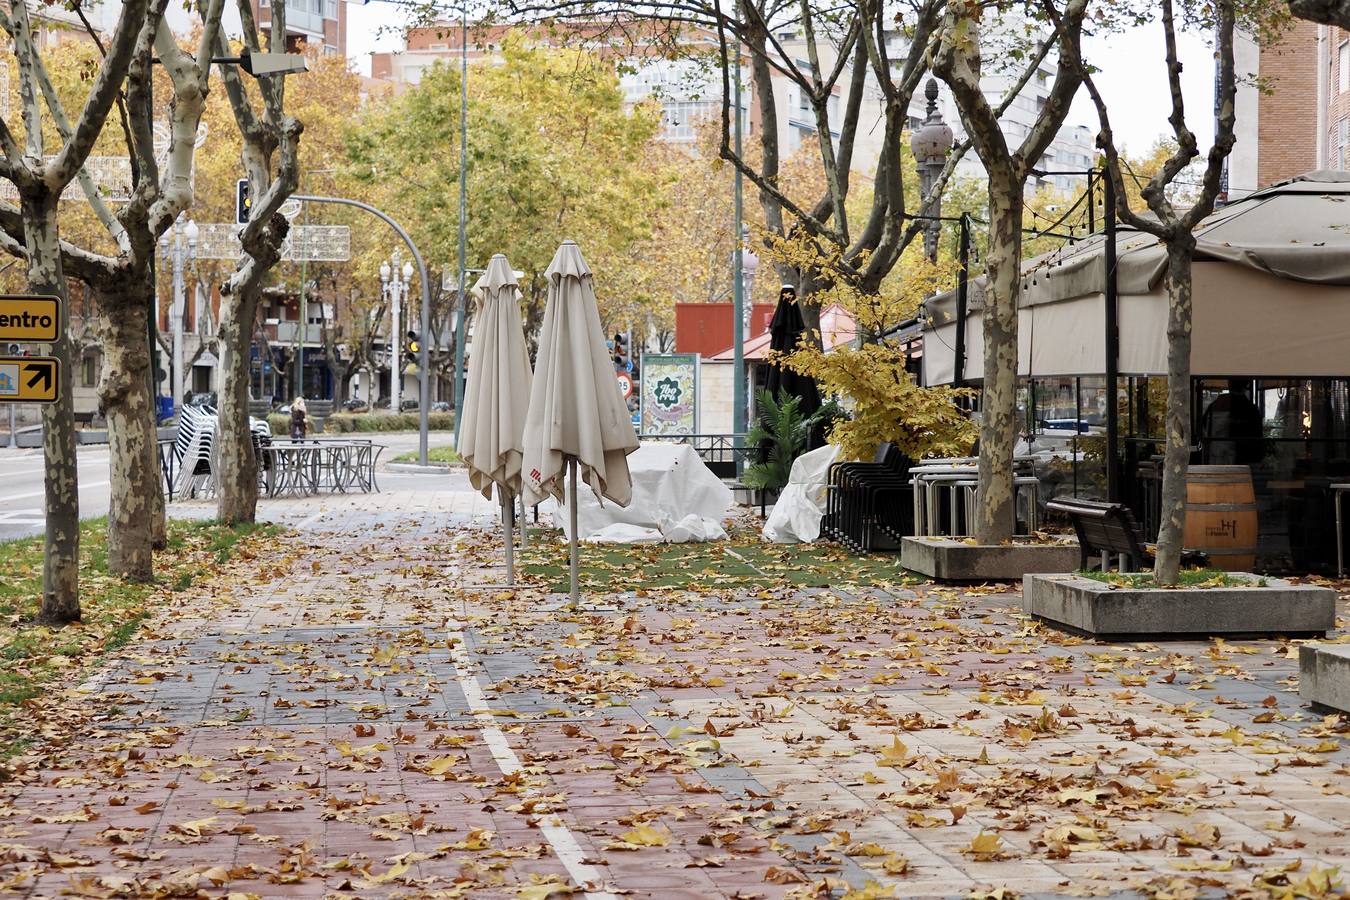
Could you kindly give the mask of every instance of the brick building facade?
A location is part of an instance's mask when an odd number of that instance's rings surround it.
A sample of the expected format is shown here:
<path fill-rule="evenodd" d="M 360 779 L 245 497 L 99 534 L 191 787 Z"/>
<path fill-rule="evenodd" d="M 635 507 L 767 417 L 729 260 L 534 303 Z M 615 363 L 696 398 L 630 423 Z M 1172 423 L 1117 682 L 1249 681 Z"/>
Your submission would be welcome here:
<path fill-rule="evenodd" d="M 1242 80 L 1239 88 L 1237 142 L 1230 159 L 1229 175 L 1230 199 L 1238 199 L 1255 190 L 1316 169 L 1350 169 L 1350 32 L 1298 20 L 1276 44 L 1260 45 L 1250 39 L 1240 39 L 1236 49 L 1238 70 Z"/>

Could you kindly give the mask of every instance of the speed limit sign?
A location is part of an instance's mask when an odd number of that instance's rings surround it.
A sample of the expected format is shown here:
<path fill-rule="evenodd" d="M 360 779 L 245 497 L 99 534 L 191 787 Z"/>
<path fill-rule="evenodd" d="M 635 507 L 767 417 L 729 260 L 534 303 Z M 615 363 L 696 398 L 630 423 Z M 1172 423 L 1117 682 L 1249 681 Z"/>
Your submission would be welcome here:
<path fill-rule="evenodd" d="M 618 382 L 624 399 L 626 400 L 632 396 L 634 392 L 634 384 L 631 374 L 625 372 L 621 372 L 617 374 Z"/>

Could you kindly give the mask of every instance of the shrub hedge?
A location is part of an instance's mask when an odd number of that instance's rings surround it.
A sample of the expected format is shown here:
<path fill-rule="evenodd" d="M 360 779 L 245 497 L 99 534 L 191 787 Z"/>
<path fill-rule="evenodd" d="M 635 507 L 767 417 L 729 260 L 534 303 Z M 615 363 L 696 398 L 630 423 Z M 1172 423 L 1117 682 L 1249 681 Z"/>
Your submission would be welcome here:
<path fill-rule="evenodd" d="M 325 421 L 324 432 L 329 433 L 416 431 L 419 427 L 419 416 L 417 412 L 408 412 L 396 414 L 382 413 L 339 413 L 329 416 Z M 454 414 L 447 412 L 431 412 L 428 417 L 429 429 L 435 431 L 454 430 Z M 289 416 L 278 414 L 270 414 L 267 420 L 274 435 L 289 435 L 290 421 Z"/>

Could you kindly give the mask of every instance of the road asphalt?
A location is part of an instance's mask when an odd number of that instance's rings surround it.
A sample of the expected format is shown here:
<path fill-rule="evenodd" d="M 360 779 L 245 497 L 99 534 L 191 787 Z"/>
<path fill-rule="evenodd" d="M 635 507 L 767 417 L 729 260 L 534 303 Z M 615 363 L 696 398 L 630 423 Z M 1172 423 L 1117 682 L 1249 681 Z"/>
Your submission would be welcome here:
<path fill-rule="evenodd" d="M 45 520 L 43 506 L 44 489 L 43 478 L 45 468 L 41 449 L 0 449 L 0 542 L 42 533 Z M 79 447 L 79 479 L 80 513 L 82 518 L 100 517 L 108 512 L 110 499 L 109 453 L 106 445 L 89 445 Z M 413 431 L 366 435 L 387 447 L 382 456 L 382 464 L 390 462 L 396 456 L 417 449 L 418 435 Z M 385 472 L 380 475 L 382 485 L 396 488 L 406 483 L 430 490 L 448 489 L 460 479 L 444 480 L 445 484 L 432 484 L 427 475 L 400 472 Z M 431 447 L 448 445 L 452 439 L 450 433 L 433 433 L 428 440 Z"/>

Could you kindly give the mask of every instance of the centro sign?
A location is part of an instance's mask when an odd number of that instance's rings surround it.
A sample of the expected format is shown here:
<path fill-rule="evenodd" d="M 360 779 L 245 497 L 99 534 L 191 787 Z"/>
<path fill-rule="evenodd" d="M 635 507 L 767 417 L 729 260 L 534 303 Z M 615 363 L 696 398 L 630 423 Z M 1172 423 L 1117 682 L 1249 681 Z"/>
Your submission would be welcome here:
<path fill-rule="evenodd" d="M 60 324 L 59 298 L 48 296 L 14 295 L 0 295 L 0 341 L 10 341 L 51 343 L 57 340 Z"/>

